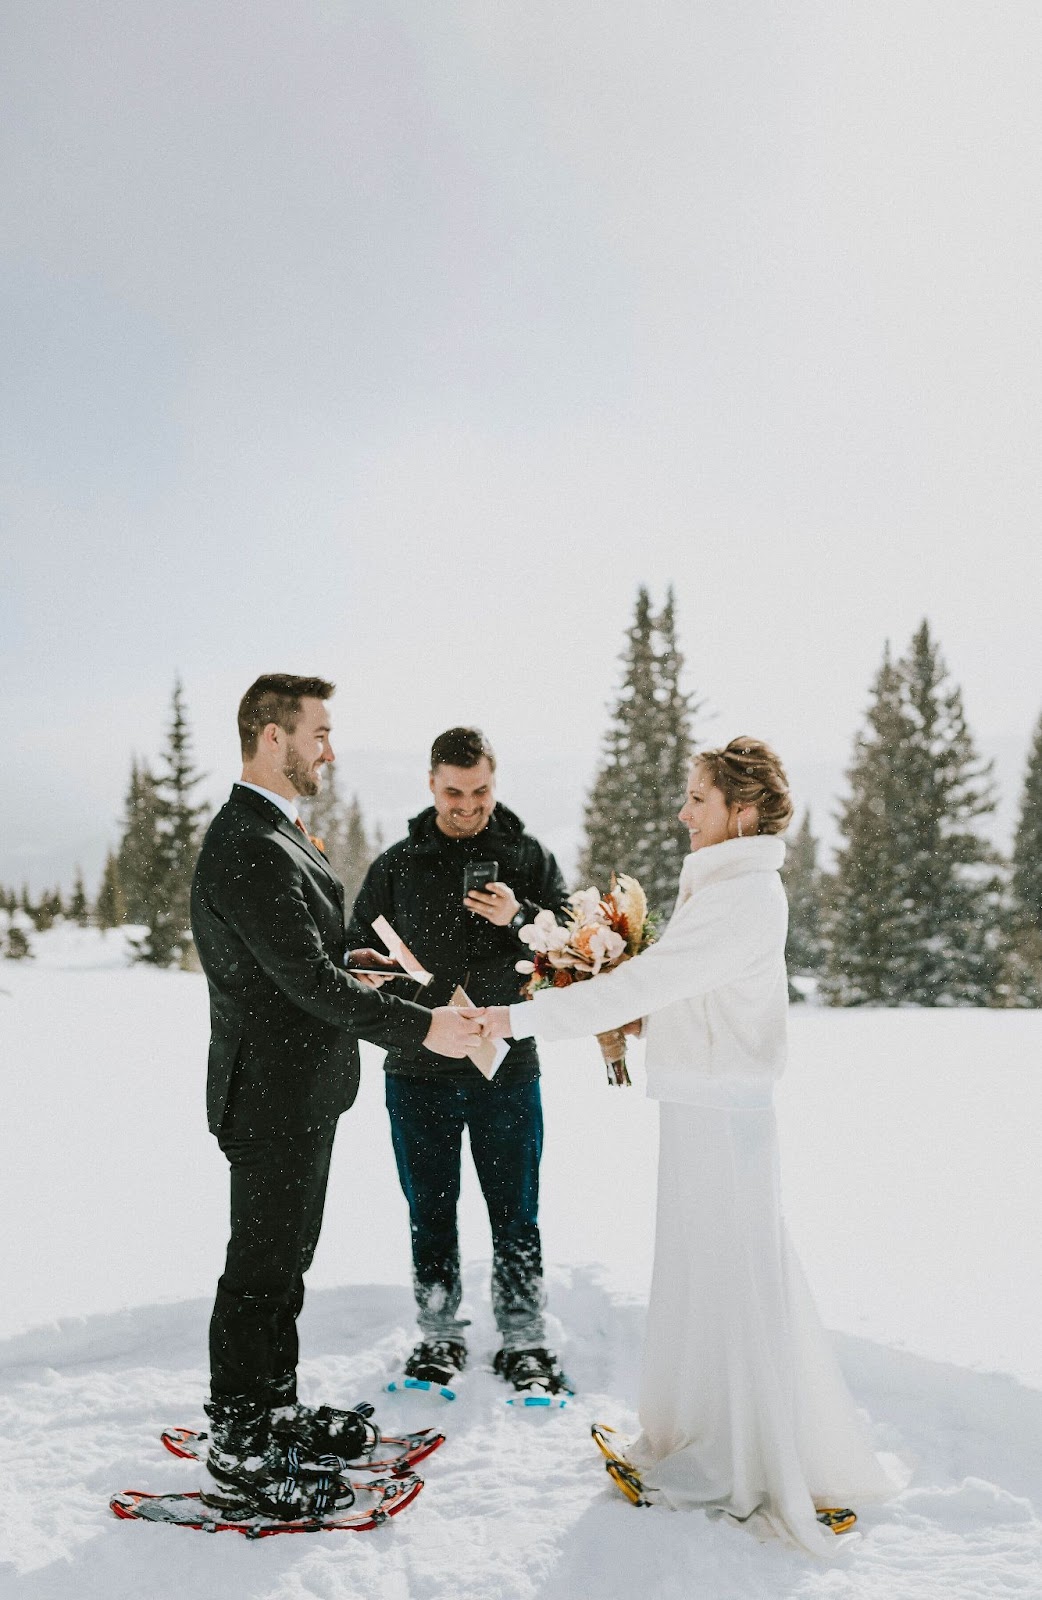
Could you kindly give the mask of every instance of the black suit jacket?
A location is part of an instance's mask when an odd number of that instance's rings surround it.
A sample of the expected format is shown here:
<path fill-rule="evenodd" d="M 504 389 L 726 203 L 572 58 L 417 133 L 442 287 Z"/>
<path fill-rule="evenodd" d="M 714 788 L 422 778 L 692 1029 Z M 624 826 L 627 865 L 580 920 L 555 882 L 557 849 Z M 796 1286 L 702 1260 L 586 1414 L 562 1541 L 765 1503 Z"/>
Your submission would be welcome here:
<path fill-rule="evenodd" d="M 238 1136 L 301 1131 L 334 1119 L 355 1100 L 359 1077 L 358 1036 L 384 1047 L 417 1049 L 431 1022 L 428 1009 L 360 985 L 343 970 L 346 943 L 343 888 L 323 856 L 275 804 L 238 783 L 207 829 L 192 883 L 191 927 L 210 992 L 211 1026 L 207 1089 L 208 1127 Z"/>

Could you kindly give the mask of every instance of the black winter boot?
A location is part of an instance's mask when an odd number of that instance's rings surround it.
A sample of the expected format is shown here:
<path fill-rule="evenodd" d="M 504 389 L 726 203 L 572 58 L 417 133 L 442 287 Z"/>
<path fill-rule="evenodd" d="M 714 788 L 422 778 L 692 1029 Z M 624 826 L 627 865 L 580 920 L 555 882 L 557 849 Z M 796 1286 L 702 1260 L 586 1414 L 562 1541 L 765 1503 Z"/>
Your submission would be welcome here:
<path fill-rule="evenodd" d="M 406 1361 L 403 1370 L 406 1377 L 447 1386 L 466 1367 L 467 1349 L 463 1341 L 433 1338 L 421 1341 L 414 1349 Z"/>
<path fill-rule="evenodd" d="M 520 1393 L 573 1394 L 574 1388 L 562 1370 L 555 1355 L 543 1346 L 516 1350 L 499 1349 L 494 1359 L 493 1370 Z"/>
<path fill-rule="evenodd" d="M 380 1437 L 378 1429 L 368 1420 L 374 1407 L 364 1402 L 356 1409 L 342 1410 L 326 1405 L 314 1408 L 297 1401 L 271 1409 L 270 1416 L 272 1437 L 286 1444 L 297 1443 L 306 1454 L 313 1456 L 333 1455 L 346 1463 L 360 1463 L 371 1455 Z"/>
<path fill-rule="evenodd" d="M 370 1420 L 375 1409 L 367 1402 L 362 1402 L 356 1408 L 340 1409 L 325 1405 L 315 1408 L 298 1401 L 295 1373 L 289 1373 L 271 1385 L 270 1423 L 273 1434 L 287 1443 L 296 1442 L 308 1454 L 334 1454 L 345 1461 L 356 1462 L 372 1454 L 380 1436 L 379 1431 Z"/>
<path fill-rule="evenodd" d="M 333 1455 L 318 1455 L 302 1450 L 298 1444 L 275 1436 L 271 1431 L 268 1405 L 236 1398 L 209 1401 L 204 1407 L 210 1422 L 210 1439 L 206 1464 L 211 1482 L 202 1490 L 203 1503 L 218 1510 L 248 1510 L 285 1521 L 309 1520 L 354 1503 L 354 1490 L 339 1474 L 346 1462 Z"/>

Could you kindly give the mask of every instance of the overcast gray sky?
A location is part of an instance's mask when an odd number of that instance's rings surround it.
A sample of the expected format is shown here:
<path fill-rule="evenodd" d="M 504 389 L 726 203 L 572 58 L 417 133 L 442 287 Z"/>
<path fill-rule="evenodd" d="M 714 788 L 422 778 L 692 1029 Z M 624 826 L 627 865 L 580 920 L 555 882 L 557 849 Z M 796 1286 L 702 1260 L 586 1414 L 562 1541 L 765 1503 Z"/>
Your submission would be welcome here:
<path fill-rule="evenodd" d="M 480 719 L 534 795 L 579 797 L 590 775 L 636 586 L 675 583 L 690 684 L 717 714 L 706 734 L 756 733 L 775 741 L 809 792 L 844 766 L 885 638 L 902 648 L 924 614 L 936 628 L 982 744 L 1003 754 L 1011 788 L 1042 702 L 1039 426 L 1042 407 L 1042 9 L 1032 4 L 615 0 L 362 0 L 136 1 L 6 0 L 0 75 L 3 126 L 0 315 L 0 660 L 4 689 L 0 881 L 75 849 L 93 862 L 117 815 L 131 753 L 157 747 L 176 670 L 183 675 L 200 758 L 218 795 L 236 771 L 234 704 L 260 670 L 322 671 L 338 679 L 337 732 L 355 767 L 341 778 L 362 790 L 378 752 L 422 752 L 445 724 Z"/>

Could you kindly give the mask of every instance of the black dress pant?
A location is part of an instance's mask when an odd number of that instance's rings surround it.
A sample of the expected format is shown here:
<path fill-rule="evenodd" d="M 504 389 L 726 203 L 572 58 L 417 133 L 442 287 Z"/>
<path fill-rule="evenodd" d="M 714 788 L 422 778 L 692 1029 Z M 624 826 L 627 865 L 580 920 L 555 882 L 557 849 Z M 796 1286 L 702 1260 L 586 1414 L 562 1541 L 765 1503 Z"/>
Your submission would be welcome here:
<path fill-rule="evenodd" d="M 210 1327 L 211 1397 L 270 1404 L 272 1385 L 295 1377 L 298 1358 L 297 1321 L 304 1299 L 303 1275 L 311 1264 L 321 1228 L 328 1173 L 336 1123 L 296 1135 L 238 1138 L 218 1134 L 218 1142 L 230 1165 L 231 1229 L 224 1272 L 219 1281 Z"/>

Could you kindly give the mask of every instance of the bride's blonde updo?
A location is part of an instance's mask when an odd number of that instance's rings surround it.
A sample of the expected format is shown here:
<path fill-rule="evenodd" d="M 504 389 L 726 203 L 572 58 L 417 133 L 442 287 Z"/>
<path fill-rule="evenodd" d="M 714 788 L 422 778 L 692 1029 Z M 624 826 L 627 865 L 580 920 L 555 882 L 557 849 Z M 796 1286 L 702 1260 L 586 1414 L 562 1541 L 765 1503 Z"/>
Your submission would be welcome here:
<path fill-rule="evenodd" d="M 729 805 L 756 805 L 759 819 L 757 832 L 761 834 L 778 834 L 785 830 L 793 816 L 793 806 L 785 770 L 777 754 L 762 741 L 746 736 L 734 738 L 724 748 L 696 751 L 694 758 L 695 763 L 704 766 Z"/>

